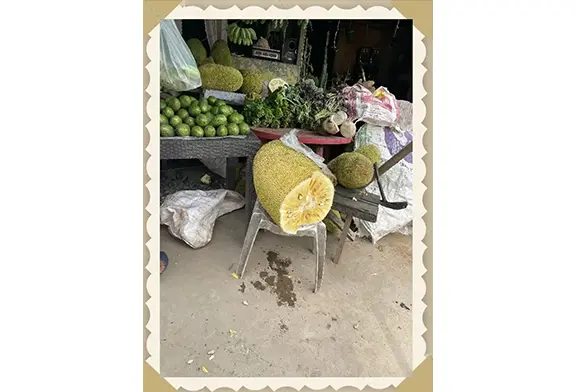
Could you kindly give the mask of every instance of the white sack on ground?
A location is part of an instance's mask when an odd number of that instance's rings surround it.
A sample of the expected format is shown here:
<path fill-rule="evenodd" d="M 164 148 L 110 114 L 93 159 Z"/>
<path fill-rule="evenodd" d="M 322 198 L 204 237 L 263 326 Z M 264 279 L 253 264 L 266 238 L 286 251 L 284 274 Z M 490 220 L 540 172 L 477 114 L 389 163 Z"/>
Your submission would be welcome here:
<path fill-rule="evenodd" d="M 400 210 L 393 210 L 380 206 L 377 221 L 373 223 L 354 218 L 355 223 L 363 236 L 370 237 L 373 244 L 390 233 L 395 232 L 407 235 L 411 234 L 413 215 L 413 154 L 411 153 L 380 177 L 386 199 L 391 202 L 407 201 L 408 205 L 406 209 Z M 355 137 L 355 148 L 365 144 L 373 144 L 378 147 L 385 162 L 398 152 L 412 140 L 412 106 L 409 102 L 399 101 L 401 112 L 405 113 L 404 118 L 399 122 L 402 128 L 401 132 L 369 124 L 363 125 Z M 367 191 L 380 197 L 380 193 L 376 181 L 367 186 Z"/>
<path fill-rule="evenodd" d="M 210 191 L 194 190 L 180 191 L 168 196 L 160 207 L 160 223 L 167 226 L 173 236 L 182 240 L 195 249 L 200 248 L 208 244 L 211 240 L 214 226 L 217 218 L 243 207 L 245 203 L 244 198 L 238 193 L 228 190 L 219 189 Z"/>

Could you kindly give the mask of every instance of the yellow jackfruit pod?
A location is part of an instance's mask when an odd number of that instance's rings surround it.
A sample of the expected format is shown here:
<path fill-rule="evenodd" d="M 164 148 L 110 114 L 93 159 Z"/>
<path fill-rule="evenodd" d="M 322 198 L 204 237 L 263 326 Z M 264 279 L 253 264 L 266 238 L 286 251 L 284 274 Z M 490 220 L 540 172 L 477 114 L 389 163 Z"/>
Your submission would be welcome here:
<path fill-rule="evenodd" d="M 334 186 L 332 182 L 320 169 L 315 163 L 304 155 L 283 144 L 279 139 L 263 145 L 255 156 L 253 166 L 253 179 L 256 192 L 259 202 L 275 223 L 286 233 L 295 234 L 300 226 L 319 223 L 326 217 L 332 206 L 334 195 Z"/>

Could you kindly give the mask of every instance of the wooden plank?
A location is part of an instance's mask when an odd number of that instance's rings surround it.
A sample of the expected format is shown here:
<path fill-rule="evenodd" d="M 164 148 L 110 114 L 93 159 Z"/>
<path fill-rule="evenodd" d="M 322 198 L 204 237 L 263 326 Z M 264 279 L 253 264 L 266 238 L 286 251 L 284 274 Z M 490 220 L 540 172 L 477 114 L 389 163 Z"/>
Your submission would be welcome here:
<path fill-rule="evenodd" d="M 333 203 L 332 208 L 340 212 L 348 215 L 352 215 L 360 219 L 365 220 L 371 222 L 376 222 L 378 214 L 379 206 L 380 205 L 360 200 L 354 200 L 351 198 L 346 197 L 339 194 L 335 194 Z"/>
<path fill-rule="evenodd" d="M 341 136 L 329 135 L 330 136 L 321 135 L 315 131 L 304 129 L 297 129 L 298 133 L 297 136 L 299 141 L 304 144 L 311 145 L 340 145 L 352 142 L 352 138 L 345 138 Z M 279 139 L 287 133 L 291 131 L 294 128 L 269 128 L 251 127 L 251 129 L 260 139 L 267 140 L 274 140 Z"/>
<path fill-rule="evenodd" d="M 343 250 L 343 248 L 346 242 L 347 234 L 351 224 L 352 220 L 352 215 L 347 215 L 344 225 L 344 227 L 341 234 L 336 252 L 333 260 L 335 264 L 338 264 Z"/>

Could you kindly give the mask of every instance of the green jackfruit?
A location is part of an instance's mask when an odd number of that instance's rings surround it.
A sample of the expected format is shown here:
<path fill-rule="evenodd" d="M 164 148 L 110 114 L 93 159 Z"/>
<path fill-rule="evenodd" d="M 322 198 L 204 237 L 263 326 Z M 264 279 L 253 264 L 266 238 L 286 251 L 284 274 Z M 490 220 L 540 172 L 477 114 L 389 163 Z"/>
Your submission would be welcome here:
<path fill-rule="evenodd" d="M 199 62 L 198 65 L 199 66 L 207 64 L 215 64 L 215 63 L 212 57 L 207 57 L 207 58 Z"/>
<path fill-rule="evenodd" d="M 202 86 L 206 89 L 210 89 L 222 91 L 235 92 L 243 85 L 243 78 L 240 72 L 234 68 L 216 64 L 206 64 L 199 67 L 202 82 Z"/>
<path fill-rule="evenodd" d="M 367 157 L 373 164 L 377 164 L 379 165 L 382 160 L 381 152 L 380 151 L 376 145 L 371 144 L 367 144 L 361 146 L 354 151 Z"/>
<path fill-rule="evenodd" d="M 321 222 L 326 217 L 332 205 L 334 194 L 334 186 L 330 180 L 315 163 L 304 155 L 286 146 L 279 140 L 265 143 L 256 154 L 253 164 L 253 179 L 256 192 L 259 202 L 275 223 L 286 233 L 295 234 L 300 226 Z"/>
<path fill-rule="evenodd" d="M 373 165 L 369 158 L 357 152 L 351 152 L 347 153 L 344 153 L 334 159 L 328 163 L 328 168 L 333 172 L 337 179 L 339 184 L 346 188 L 352 189 L 363 188 L 372 182 L 374 175 Z"/>
<path fill-rule="evenodd" d="M 261 77 L 258 73 L 252 72 L 243 72 L 244 79 L 243 84 L 240 91 L 245 94 L 261 94 L 263 87 L 263 81 Z"/>
<path fill-rule="evenodd" d="M 200 40 L 196 38 L 193 38 L 189 40 L 188 39 L 187 44 L 195 59 L 198 65 L 204 60 L 207 58 L 207 53 L 206 49 Z"/>
<path fill-rule="evenodd" d="M 226 41 L 222 40 L 217 40 L 213 45 L 211 49 L 211 56 L 216 64 L 219 64 L 227 66 L 232 66 L 232 56 L 230 50 Z"/>

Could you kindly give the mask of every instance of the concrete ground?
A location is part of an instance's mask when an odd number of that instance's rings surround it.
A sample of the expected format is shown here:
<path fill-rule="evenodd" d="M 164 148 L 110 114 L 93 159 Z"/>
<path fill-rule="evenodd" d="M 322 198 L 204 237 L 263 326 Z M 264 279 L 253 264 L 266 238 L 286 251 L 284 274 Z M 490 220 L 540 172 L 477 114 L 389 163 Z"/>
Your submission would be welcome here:
<path fill-rule="evenodd" d="M 412 252 L 411 237 L 393 234 L 384 238 L 375 246 L 365 239 L 346 243 L 339 266 L 327 259 L 323 283 L 319 293 L 313 293 L 315 265 L 311 238 L 282 237 L 263 231 L 258 235 L 243 280 L 238 280 L 231 276 L 239 256 L 245 231 L 244 209 L 217 219 L 211 243 L 204 248 L 195 250 L 171 236 L 166 228 L 162 228 L 161 248 L 170 257 L 170 265 L 161 276 L 161 372 L 163 376 L 187 377 L 365 377 L 406 376 L 410 374 L 412 346 Z M 334 252 L 337 238 L 331 235 L 328 240 L 328 256 Z"/>

